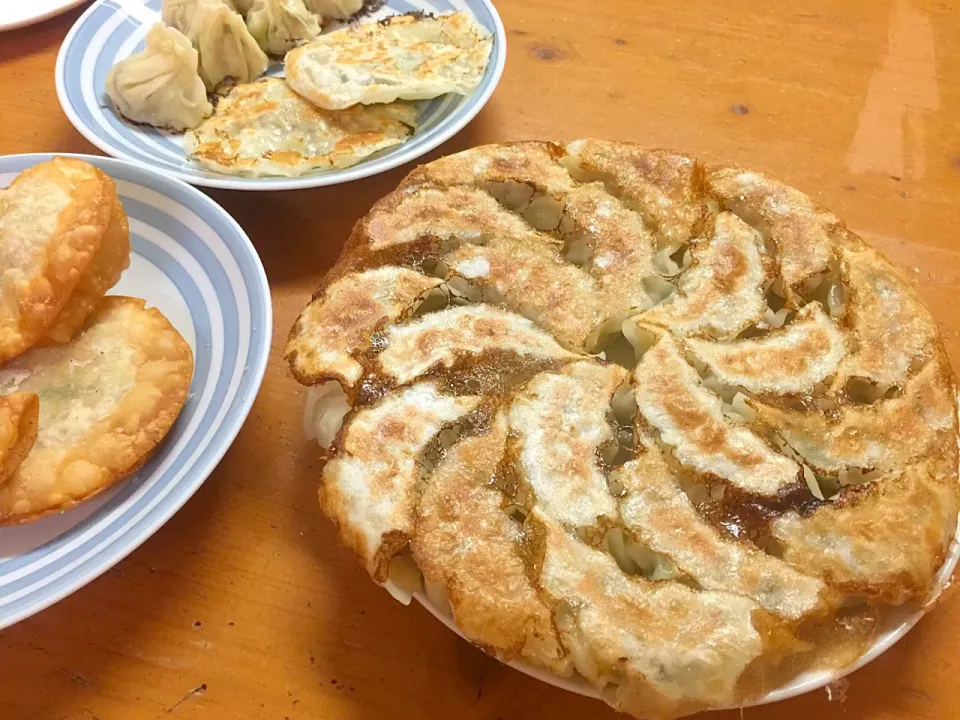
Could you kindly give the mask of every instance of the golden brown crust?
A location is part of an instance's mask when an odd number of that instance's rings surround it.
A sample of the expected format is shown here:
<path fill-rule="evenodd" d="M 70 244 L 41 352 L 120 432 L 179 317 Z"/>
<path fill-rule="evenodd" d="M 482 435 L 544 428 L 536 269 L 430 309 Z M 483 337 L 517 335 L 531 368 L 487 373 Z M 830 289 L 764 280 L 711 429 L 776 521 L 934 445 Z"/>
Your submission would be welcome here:
<path fill-rule="evenodd" d="M 572 665 L 617 707 L 642 717 L 664 717 L 739 702 L 760 692 L 775 667 L 795 668 L 834 643 L 845 603 L 881 606 L 926 600 L 955 530 L 960 496 L 956 385 L 934 323 L 908 283 L 837 218 L 795 189 L 735 166 L 705 166 L 679 153 L 596 139 L 565 144 L 534 142 L 478 147 L 417 168 L 357 224 L 340 259 L 291 333 L 287 352 L 296 376 L 308 385 L 336 380 L 345 389 L 321 418 L 325 431 L 351 406 L 324 472 L 321 503 L 377 582 L 393 582 L 392 561 L 409 547 L 433 591 L 471 641 L 503 660 L 520 658 L 562 674 Z M 812 623 L 825 627 L 811 653 L 802 631 Z M 865 648 L 872 623 L 846 648 Z"/>
<path fill-rule="evenodd" d="M 0 312 L 0 360 L 14 357 L 34 344 L 51 324 L 93 262 L 112 217 L 117 200 L 113 181 L 98 169 L 80 160 L 69 158 L 56 158 L 23 171 L 5 192 L 0 207 L 0 277 L 6 299 Z"/>
<path fill-rule="evenodd" d="M 192 377 L 193 357 L 190 347 L 157 309 L 147 309 L 142 299 L 113 296 L 105 298 L 79 335 L 69 344 L 34 349 L 0 369 L 0 388 L 35 391 L 40 398 L 40 422 L 36 441 L 28 456 L 0 489 L 0 524 L 16 524 L 67 509 L 99 493 L 138 468 L 171 427 L 185 401 Z"/>
<path fill-rule="evenodd" d="M 0 399 L 0 486 L 17 469 L 31 449 L 36 439 L 38 428 L 39 398 L 35 393 L 25 392 L 15 392 Z"/>
<path fill-rule="evenodd" d="M 104 235 L 100 247 L 87 270 L 77 284 L 69 298 L 45 333 L 47 338 L 55 342 L 69 342 L 82 327 L 86 320 L 94 311 L 107 291 L 119 281 L 121 275 L 129 266 L 130 250 L 129 223 L 121 202 L 116 197 L 110 222 Z"/>

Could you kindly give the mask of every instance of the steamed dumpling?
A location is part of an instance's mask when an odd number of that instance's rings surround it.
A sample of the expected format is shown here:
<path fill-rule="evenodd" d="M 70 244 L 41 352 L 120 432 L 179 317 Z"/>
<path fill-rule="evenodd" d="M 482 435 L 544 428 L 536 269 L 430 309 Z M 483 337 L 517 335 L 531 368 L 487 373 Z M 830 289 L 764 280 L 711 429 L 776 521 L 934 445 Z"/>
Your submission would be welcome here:
<path fill-rule="evenodd" d="M 198 54 L 186 37 L 175 29 L 157 23 L 147 32 L 145 49 L 119 62 L 109 70 L 106 80 L 106 93 L 120 114 L 133 121 L 181 131 L 195 127 L 214 112 L 208 100 L 203 82 L 198 73 Z"/>
<path fill-rule="evenodd" d="M 189 38 L 199 53 L 199 73 L 207 88 L 211 90 L 229 77 L 239 83 L 250 82 L 263 74 L 269 65 L 269 61 L 248 30 L 241 16 L 222 0 L 167 0 L 164 6 L 165 13 L 169 9 L 170 21 Z"/>
<path fill-rule="evenodd" d="M 177 29 L 184 34 L 186 34 L 191 24 L 198 0 L 163 0 L 161 8 L 161 17 L 164 23 Z"/>
<path fill-rule="evenodd" d="M 308 10 L 321 16 L 324 20 L 331 19 L 335 19 L 342 20 L 347 19 L 359 11 L 363 6 L 363 0 L 304 0 L 304 4 Z"/>
<path fill-rule="evenodd" d="M 231 8 L 245 16 L 250 10 L 254 4 L 254 0 L 224 0 Z"/>
<path fill-rule="evenodd" d="M 307 10 L 303 0 L 254 0 L 252 7 L 247 15 L 247 26 L 261 48 L 269 54 L 281 56 L 299 44 L 316 38 L 321 32 L 317 16 Z"/>

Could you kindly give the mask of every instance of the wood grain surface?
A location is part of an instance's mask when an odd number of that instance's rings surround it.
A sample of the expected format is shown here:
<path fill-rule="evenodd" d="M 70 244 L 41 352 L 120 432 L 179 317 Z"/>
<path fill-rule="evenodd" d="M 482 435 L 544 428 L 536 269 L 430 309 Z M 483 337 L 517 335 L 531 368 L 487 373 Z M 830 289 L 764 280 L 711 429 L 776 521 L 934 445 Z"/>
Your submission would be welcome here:
<path fill-rule="evenodd" d="M 273 292 L 275 318 L 273 354 L 259 398 L 235 444 L 203 488 L 161 531 L 105 576 L 41 614 L 0 633 L 0 719 L 141 720 L 156 718 L 391 720 L 457 717 L 488 720 L 614 718 L 616 713 L 595 701 L 565 693 L 502 666 L 460 640 L 418 606 L 404 607 L 374 586 L 317 509 L 317 454 L 300 433 L 301 392 L 280 358 L 288 327 L 335 258 L 353 223 L 406 173 L 410 168 L 337 187 L 274 193 L 211 192 L 248 232 L 263 259 Z M 506 72 L 491 102 L 469 127 L 431 156 L 493 141 L 590 135 L 676 148 L 709 160 L 729 160 L 784 180 L 817 198 L 908 271 L 938 319 L 953 360 L 960 359 L 960 9 L 948 0 L 591 0 L 498 0 L 510 43 Z M 959 718 L 960 600 L 946 601 L 891 651 L 851 677 L 845 701 L 822 691 L 742 714 L 751 720 L 817 718 Z M 36 26 L 0 35 L 0 152 L 97 152 L 71 126 L 57 104 L 53 69 L 58 48 L 79 10 Z M 715 720 L 736 720 L 740 712 L 714 713 Z"/>

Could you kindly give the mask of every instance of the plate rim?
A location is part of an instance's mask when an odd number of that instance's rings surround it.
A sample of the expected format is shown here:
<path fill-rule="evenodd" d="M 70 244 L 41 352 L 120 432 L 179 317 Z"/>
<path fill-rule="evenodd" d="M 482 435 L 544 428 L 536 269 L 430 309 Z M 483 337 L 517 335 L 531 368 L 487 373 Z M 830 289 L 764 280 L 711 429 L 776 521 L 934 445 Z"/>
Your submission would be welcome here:
<path fill-rule="evenodd" d="M 851 664 L 835 670 L 809 671 L 796 675 L 790 682 L 740 706 L 721 708 L 711 708 L 706 711 L 732 710 L 766 705 L 786 700 L 822 688 L 855 672 L 874 660 L 894 646 L 900 640 L 929 612 L 936 607 L 943 592 L 950 586 L 952 576 L 960 560 L 960 523 L 959 521 L 943 562 L 937 573 L 931 597 L 922 607 L 904 617 L 893 627 L 888 628 L 877 636 L 872 644 Z M 586 697 L 602 700 L 601 692 L 584 679 L 560 677 L 521 660 L 512 660 L 504 664 L 526 675 L 553 686 Z M 413 593 L 413 598 L 433 616 L 462 639 L 475 646 L 458 628 L 450 615 L 446 614 L 430 601 L 423 589 Z"/>
<path fill-rule="evenodd" d="M 505 68 L 508 48 L 505 27 L 492 0 L 476 0 L 485 6 L 494 22 L 492 56 L 493 72 L 490 83 L 479 93 L 468 96 L 469 105 L 464 117 L 415 150 L 405 152 L 403 143 L 379 159 L 384 162 L 382 166 L 363 161 L 352 167 L 331 173 L 309 174 L 293 178 L 248 178 L 225 175 L 221 177 L 192 176 L 178 171 L 160 169 L 108 144 L 84 124 L 69 102 L 64 80 L 66 53 L 80 27 L 90 15 L 102 5 L 107 5 L 110 0 L 95 0 L 75 22 L 64 38 L 58 51 L 54 74 L 57 98 L 61 108 L 73 127 L 89 142 L 112 158 L 150 169 L 193 186 L 249 191 L 273 191 L 298 190 L 337 185 L 388 172 L 422 157 L 446 142 L 467 127 L 487 104 L 499 85 Z"/>
<path fill-rule="evenodd" d="M 61 0 L 61 4 L 57 6 L 41 12 L 10 23 L 0 23 L 0 33 L 31 26 L 60 15 L 80 5 L 88 0 Z"/>
<path fill-rule="evenodd" d="M 225 427 L 225 434 L 220 446 L 213 451 L 207 463 L 185 473 L 184 481 L 193 476 L 192 481 L 185 482 L 177 497 L 172 500 L 168 511 L 143 525 L 140 533 L 112 554 L 108 555 L 105 562 L 93 562 L 88 569 L 76 572 L 78 577 L 33 605 L 29 606 L 5 619 L 0 619 L 0 630 L 10 627 L 49 608 L 92 582 L 126 558 L 171 520 L 194 495 L 207 480 L 220 463 L 244 425 L 259 395 L 268 365 L 273 337 L 273 315 L 272 294 L 263 264 L 250 238 L 236 220 L 214 200 L 190 184 L 150 167 L 117 158 L 78 153 L 40 153 L 0 154 L 0 165 L 9 160 L 23 160 L 41 162 L 57 157 L 68 157 L 84 160 L 108 172 L 111 165 L 123 166 L 134 173 L 151 175 L 161 181 L 172 183 L 222 217 L 237 234 L 241 245 L 250 255 L 259 283 L 257 288 L 246 286 L 252 296 L 261 289 L 265 307 L 264 342 L 258 355 L 252 356 L 244 369 L 254 380 L 248 398 L 238 397 L 238 410 L 232 421 L 225 417 L 220 427 Z M 161 446 L 159 453 L 165 452 Z"/>

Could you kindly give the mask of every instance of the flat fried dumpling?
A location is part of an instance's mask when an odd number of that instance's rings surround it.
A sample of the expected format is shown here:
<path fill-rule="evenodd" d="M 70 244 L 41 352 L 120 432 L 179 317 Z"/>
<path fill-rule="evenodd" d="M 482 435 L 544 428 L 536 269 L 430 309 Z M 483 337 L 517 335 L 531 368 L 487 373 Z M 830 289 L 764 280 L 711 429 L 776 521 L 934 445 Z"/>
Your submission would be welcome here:
<path fill-rule="evenodd" d="M 322 507 L 339 525 L 343 539 L 363 557 L 369 573 L 380 582 L 387 580 L 391 558 L 407 543 L 414 530 L 417 489 L 419 473 L 417 460 L 432 438 L 444 427 L 474 409 L 482 398 L 444 396 L 430 383 L 420 383 L 386 398 L 377 405 L 359 410 L 348 418 L 343 430 L 339 454 L 324 466 L 320 496 Z"/>
<path fill-rule="evenodd" d="M 538 509 L 548 517 L 566 527 L 589 527 L 615 515 L 616 505 L 597 460 L 601 446 L 615 440 L 613 429 L 606 419 L 614 393 L 630 376 L 620 366 L 576 363 L 557 373 L 543 373 L 532 380 L 516 397 L 510 407 L 508 417 L 515 440 L 512 444 L 515 465 L 521 478 L 534 494 Z"/>
<path fill-rule="evenodd" d="M 118 202 L 114 182 L 94 166 L 74 158 L 56 158 L 51 161 L 38 164 L 20 173 L 0 199 L 0 281 L 4 294 L 0 301 L 0 360 L 11 358 L 25 351 L 43 337 L 95 260 L 114 215 Z"/>
<path fill-rule="evenodd" d="M 260 47 L 270 55 L 281 56 L 301 43 L 314 39 L 321 33 L 317 17 L 305 7 L 303 0 L 255 0 L 246 16 L 248 28 Z"/>
<path fill-rule="evenodd" d="M 847 358 L 841 368 L 841 376 L 865 378 L 881 384 L 902 384 L 912 372 L 934 354 L 938 343 L 938 335 L 935 322 L 916 293 L 894 267 L 874 250 L 866 248 L 858 250 L 845 250 L 842 255 L 847 294 L 845 321 L 850 325 L 855 341 L 856 351 Z"/>
<path fill-rule="evenodd" d="M 724 416 L 720 398 L 705 388 L 695 370 L 687 362 L 676 340 L 665 334 L 654 347 L 643 355 L 635 371 L 636 399 L 639 410 L 645 421 L 658 433 L 663 443 L 670 446 L 679 463 L 698 472 L 717 476 L 744 490 L 764 496 L 775 497 L 779 491 L 799 481 L 800 467 L 790 459 L 776 452 L 750 430 Z"/>
<path fill-rule="evenodd" d="M 818 579 L 802 575 L 783 562 L 721 532 L 701 516 L 681 487 L 658 449 L 651 445 L 615 474 L 625 491 L 620 503 L 620 512 L 627 529 L 645 546 L 668 557 L 672 563 L 706 590 L 724 591 L 748 597 L 770 612 L 789 620 L 799 620 L 824 610 L 823 585 Z"/>
<path fill-rule="evenodd" d="M 358 103 L 383 103 L 401 99 L 429 99 L 448 93 L 467 95 L 479 84 L 487 65 L 492 46 L 492 37 L 466 13 L 455 13 L 436 17 L 403 15 L 362 23 L 325 34 L 308 44 L 292 51 L 286 58 L 286 78 L 293 89 L 321 108 L 342 109 Z"/>
<path fill-rule="evenodd" d="M 316 170 L 350 167 L 376 152 L 403 142 L 411 136 L 416 125 L 416 109 L 412 104 L 403 102 L 369 106 L 358 106 L 340 111 L 327 111 L 316 107 L 292 91 L 283 79 L 269 77 L 236 86 L 219 102 L 213 116 L 185 135 L 184 146 L 188 156 L 203 166 L 219 173 L 252 177 L 269 176 L 295 177 Z"/>
<path fill-rule="evenodd" d="M 699 358 L 705 362 L 720 382 L 728 386 L 741 387 L 751 392 L 781 394 L 810 392 L 815 385 L 835 373 L 846 352 L 846 344 L 842 334 L 817 303 L 802 308 L 793 324 L 785 328 L 776 330 L 761 338 L 719 342 L 695 339 L 688 340 L 688 345 Z"/>
<path fill-rule="evenodd" d="M 337 379 L 346 387 L 352 387 L 361 377 L 364 367 L 354 356 L 369 350 L 371 336 L 382 321 L 392 322 L 414 308 L 418 298 L 443 282 L 404 268 L 388 266 L 348 275 L 331 281 L 301 313 L 291 331 L 284 353 L 296 377 L 305 384 L 315 385 L 326 379 Z"/>
<path fill-rule="evenodd" d="M 782 546 L 784 560 L 803 572 L 820 576 L 829 584 L 851 596 L 898 604 L 913 598 L 922 599 L 933 585 L 933 579 L 945 556 L 956 529 L 959 508 L 955 489 L 956 477 L 941 482 L 929 476 L 923 467 L 913 467 L 868 484 L 844 487 L 832 503 L 823 504 L 807 517 L 791 510 L 772 524 L 773 535 Z"/>
<path fill-rule="evenodd" d="M 520 658 L 562 674 L 569 674 L 570 662 L 556 635 L 550 612 L 540 599 L 526 572 L 522 552 L 523 535 L 519 526 L 501 508 L 503 496 L 489 481 L 503 455 L 509 428 L 503 414 L 495 416 L 486 433 L 463 439 L 449 450 L 426 482 L 418 504 L 416 534 L 411 543 L 412 556 L 423 573 L 429 593 L 434 585 L 442 588 L 458 628 L 472 641 L 492 651 L 504 662 Z"/>
<path fill-rule="evenodd" d="M 0 393 L 31 392 L 39 396 L 39 424 L 36 440 L 28 455 L 0 488 L 0 524 L 15 524 L 70 507 L 101 492 L 139 467 L 170 429 L 186 399 L 194 366 L 190 347 L 158 310 L 145 308 L 143 300 L 124 297 L 106 297 L 77 339 L 64 345 L 36 348 L 0 368 Z"/>
<path fill-rule="evenodd" d="M 761 243 L 758 233 L 733 214 L 725 212 L 717 215 L 711 233 L 692 242 L 693 265 L 678 278 L 679 292 L 667 302 L 639 315 L 639 321 L 662 325 L 681 335 L 704 336 L 720 339 L 732 337 L 748 326 L 762 319 L 766 308 L 763 285 L 767 277 L 761 253 Z"/>
<path fill-rule="evenodd" d="M 194 127 L 213 112 L 213 108 L 207 98 L 205 88 L 198 72 L 198 54 L 187 38 L 176 29 L 157 23 L 147 32 L 145 49 L 119 62 L 109 70 L 105 83 L 106 93 L 119 113 L 134 122 L 180 131 Z"/>
<path fill-rule="evenodd" d="M 364 0 L 303 0 L 308 10 L 321 16 L 324 21 L 331 20 L 344 20 L 348 19 L 362 9 L 364 4 Z"/>
<path fill-rule="evenodd" d="M 508 353 L 532 360 L 572 360 L 579 356 L 562 348 L 552 337 L 521 316 L 483 305 L 471 306 L 457 306 L 425 315 L 412 322 L 388 328 L 385 332 L 386 347 L 378 357 L 381 371 L 399 385 L 429 371 L 452 367 L 463 359 L 486 352 Z"/>
<path fill-rule="evenodd" d="M 247 83 L 257 78 L 265 72 L 269 65 L 269 60 L 250 33 L 241 16 L 221 0 L 197 0 L 188 26 L 177 26 L 189 39 L 199 54 L 199 74 L 208 90 L 215 90 L 222 81 L 229 79 L 237 83 Z"/>
<path fill-rule="evenodd" d="M 839 218 L 815 203 L 805 194 L 759 173 L 744 171 L 738 168 L 708 166 L 704 176 L 707 190 L 716 197 L 724 208 L 734 213 L 774 242 L 776 246 L 784 286 L 788 299 L 793 299 L 798 285 L 804 280 L 815 274 L 826 270 L 838 253 L 831 236 L 842 228 Z"/>
<path fill-rule="evenodd" d="M 585 545 L 557 525 L 534 513 L 531 531 L 540 535 L 545 550 L 538 584 L 555 611 L 563 645 L 570 650 L 577 671 L 598 687 L 617 682 L 615 707 L 642 717 L 672 718 L 710 707 L 737 705 L 739 677 L 764 651 L 764 640 L 753 624 L 753 614 L 760 608 L 748 598 L 728 593 L 694 590 L 680 583 L 652 582 L 624 574 L 610 555 Z"/>
<path fill-rule="evenodd" d="M 772 428 L 813 468 L 832 474 L 848 468 L 875 469 L 892 469 L 905 467 L 908 463 L 945 443 L 955 448 L 954 438 L 957 434 L 957 417 L 954 403 L 955 385 L 950 368 L 943 361 L 932 361 L 907 383 L 899 397 L 880 400 L 872 404 L 846 404 L 838 409 L 806 412 L 757 402 L 753 403 L 761 421 Z"/>
<path fill-rule="evenodd" d="M 0 398 L 0 486 L 18 468 L 35 443 L 38 431 L 39 397 L 33 392 L 15 392 Z"/>
<path fill-rule="evenodd" d="M 665 150 L 649 149 L 634 144 L 593 139 L 582 139 L 569 142 L 565 148 L 567 155 L 560 161 L 579 180 L 601 180 L 610 192 L 641 215 L 656 235 L 660 249 L 670 254 L 688 242 L 704 212 L 701 196 L 702 170 L 696 161 L 686 156 Z"/>

